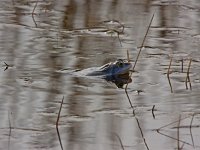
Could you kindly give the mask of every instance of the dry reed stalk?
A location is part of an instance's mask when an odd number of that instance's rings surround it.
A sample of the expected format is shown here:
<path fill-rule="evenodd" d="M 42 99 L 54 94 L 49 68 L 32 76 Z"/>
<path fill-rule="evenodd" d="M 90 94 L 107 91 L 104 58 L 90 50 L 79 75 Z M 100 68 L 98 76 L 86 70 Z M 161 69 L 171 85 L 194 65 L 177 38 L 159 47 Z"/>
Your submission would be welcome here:
<path fill-rule="evenodd" d="M 188 89 L 187 82 L 189 82 L 190 88 L 191 91 L 192 89 L 192 87 L 189 74 L 190 72 L 190 70 L 192 59 L 191 57 L 188 65 L 188 66 L 186 78 L 185 82 L 186 88 L 187 89 Z"/>
<path fill-rule="evenodd" d="M 59 110 L 56 123 L 56 128 L 58 128 L 59 118 L 60 120 L 60 115 L 62 107 L 63 102 L 64 100 L 64 96 L 63 96 Z"/>
<path fill-rule="evenodd" d="M 39 0 L 37 0 L 34 7 L 32 11 L 32 17 L 34 14 L 36 13 L 34 13 L 37 6 Z"/>
<path fill-rule="evenodd" d="M 141 135 L 143 139 L 143 141 L 147 149 L 148 150 L 149 150 L 149 147 L 148 146 L 145 138 L 141 127 L 139 121 L 135 115 L 135 110 L 134 112 L 133 106 L 130 99 L 127 91 L 128 83 L 128 81 L 125 88 L 125 92 L 126 94 L 132 109 L 133 109 L 133 114 L 137 122 L 137 124 L 139 128 Z M 136 60 L 132 69 L 132 71 L 129 76 L 129 80 L 130 79 L 135 68 L 138 60 L 139 58 L 139 56 L 144 45 L 145 40 L 149 31 L 151 25 L 154 17 L 154 13 L 153 16 L 152 16 L 146 32 L 144 37 L 140 48 L 138 54 L 136 58 Z M 129 62 L 130 58 L 129 60 L 129 54 L 127 50 L 127 58 Z"/>
<path fill-rule="evenodd" d="M 134 65 L 132 69 L 134 71 L 135 68 L 140 55 L 142 49 L 144 45 L 145 40 L 150 29 L 154 16 L 154 13 L 152 16 L 149 24 L 146 32 L 144 37 L 140 48 L 135 61 Z M 127 82 L 125 89 L 126 90 L 127 90 L 128 84 Z M 129 79 L 130 78 L 131 78 L 133 71 L 132 73 L 131 71 Z"/>
<path fill-rule="evenodd" d="M 183 67 L 184 67 L 183 63 L 183 59 L 181 59 L 181 70 L 182 74 L 184 70 Z"/>
<path fill-rule="evenodd" d="M 152 113 L 154 120 L 155 118 L 154 112 L 155 108 L 155 105 L 153 105 L 152 109 Z"/>
<path fill-rule="evenodd" d="M 8 69 L 9 65 L 5 62 L 4 63 L 6 67 L 4 70 L 5 71 Z"/>
<path fill-rule="evenodd" d="M 129 101 L 129 103 L 131 107 L 132 109 L 133 107 L 133 106 L 129 96 L 127 90 L 125 90 L 125 92 Z"/>
<path fill-rule="evenodd" d="M 63 147 L 60 135 L 59 130 L 60 129 L 56 128 L 57 134 L 58 136 L 61 149 L 62 150 L 63 150 Z"/>
<path fill-rule="evenodd" d="M 122 150 L 125 150 L 121 139 L 117 133 L 113 133 L 117 138 L 119 140 Z"/>
<path fill-rule="evenodd" d="M 35 10 L 38 4 L 38 1 L 40 0 L 37 0 L 31 14 L 32 14 L 32 18 L 35 25 L 37 28 L 37 24 L 34 17 L 35 13 Z"/>
<path fill-rule="evenodd" d="M 135 117 L 135 118 L 137 122 L 137 124 L 139 128 L 143 141 L 147 149 L 148 150 L 149 150 L 149 147 L 148 146 L 145 138 L 141 127 L 139 121 L 137 117 Z"/>
<path fill-rule="evenodd" d="M 136 60 L 132 69 L 133 71 L 135 69 L 137 62 L 139 58 L 140 54 L 145 42 L 146 38 L 151 26 L 154 16 L 154 13 L 153 16 L 152 16 L 149 24 L 146 32 L 141 45 L 140 49 L 136 58 Z"/>
<path fill-rule="evenodd" d="M 172 61 L 172 57 L 171 57 L 168 69 L 167 74 L 168 81 L 170 86 L 171 92 L 172 94 L 173 92 L 172 86 L 169 75 L 170 74 L 170 70 Z"/>

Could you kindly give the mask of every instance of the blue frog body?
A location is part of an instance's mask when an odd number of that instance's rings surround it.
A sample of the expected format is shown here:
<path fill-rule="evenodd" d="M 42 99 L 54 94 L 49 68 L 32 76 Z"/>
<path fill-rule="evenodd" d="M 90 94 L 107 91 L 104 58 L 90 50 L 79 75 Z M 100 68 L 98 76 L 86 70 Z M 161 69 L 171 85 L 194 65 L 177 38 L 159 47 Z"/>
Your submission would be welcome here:
<path fill-rule="evenodd" d="M 118 61 L 108 63 L 100 67 L 95 67 L 84 69 L 83 70 L 76 72 L 80 75 L 91 76 L 96 76 L 105 78 L 108 77 L 112 76 L 116 76 L 129 73 L 130 68 L 131 70 L 132 64 L 130 62 L 120 59 L 116 60 Z"/>

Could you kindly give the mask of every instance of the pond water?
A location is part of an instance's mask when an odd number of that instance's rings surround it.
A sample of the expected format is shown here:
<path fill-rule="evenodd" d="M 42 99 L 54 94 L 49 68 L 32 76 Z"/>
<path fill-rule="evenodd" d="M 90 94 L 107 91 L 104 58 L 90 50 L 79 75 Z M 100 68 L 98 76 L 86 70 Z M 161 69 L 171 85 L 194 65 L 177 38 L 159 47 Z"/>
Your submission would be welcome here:
<path fill-rule="evenodd" d="M 55 0 L 8 0 L 1 0 L 0 7 L 0 61 L 1 65 L 0 76 L 0 149 L 27 150 L 27 149 L 48 150 L 60 149 L 69 150 L 140 150 L 151 149 L 155 150 L 188 149 L 200 149 L 200 49 L 200 0 L 194 0 L 100 0 Z M 134 71 L 131 77 L 133 81 L 128 84 L 127 92 L 128 98 L 124 89 L 126 85 L 121 85 L 119 89 L 115 83 L 100 79 L 73 75 L 74 70 L 100 66 L 117 59 L 126 59 L 128 49 L 130 60 L 134 64 L 153 13 L 154 17 Z M 185 83 L 188 67 L 188 73 L 192 90 L 187 82 L 188 90 Z M 167 75 L 171 57 L 172 59 L 169 74 L 172 90 L 170 87 Z M 60 106 L 61 111 L 57 131 L 56 123 Z M 64 96 L 63 105 L 60 104 Z M 128 97 L 130 98 L 131 104 L 129 102 Z M 189 68 L 190 59 L 191 63 Z"/>

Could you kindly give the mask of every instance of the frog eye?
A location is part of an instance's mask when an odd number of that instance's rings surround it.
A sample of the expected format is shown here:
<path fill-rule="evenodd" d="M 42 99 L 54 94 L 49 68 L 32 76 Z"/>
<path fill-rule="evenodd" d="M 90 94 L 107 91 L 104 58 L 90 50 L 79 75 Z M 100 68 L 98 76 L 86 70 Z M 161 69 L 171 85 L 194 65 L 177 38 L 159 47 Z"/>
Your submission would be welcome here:
<path fill-rule="evenodd" d="M 123 63 L 119 62 L 118 65 L 120 67 L 124 66 L 123 65 Z"/>

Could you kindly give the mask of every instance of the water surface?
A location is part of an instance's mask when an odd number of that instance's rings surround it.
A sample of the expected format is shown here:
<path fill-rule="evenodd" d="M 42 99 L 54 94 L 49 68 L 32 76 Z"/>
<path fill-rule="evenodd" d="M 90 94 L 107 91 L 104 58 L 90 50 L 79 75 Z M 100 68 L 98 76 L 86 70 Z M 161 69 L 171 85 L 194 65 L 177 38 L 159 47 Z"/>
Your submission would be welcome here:
<path fill-rule="evenodd" d="M 49 1 L 24 1 L 14 0 L 10 1 L 2 0 L 0 4 L 0 58 L 1 62 L 0 79 L 0 149 L 13 149 L 17 150 L 36 149 L 56 149 L 85 150 L 115 150 L 120 149 L 131 150 L 135 149 L 142 150 L 147 148 L 156 150 L 165 149 L 175 149 L 182 147 L 189 150 L 194 149 L 200 149 L 200 127 L 199 107 L 200 89 L 200 53 L 199 49 L 200 34 L 199 23 L 200 2 L 196 0 L 179 1 L 169 0 L 164 1 L 158 0 L 126 0 L 78 1 L 67 0 Z M 155 15 L 137 64 L 127 91 L 135 111 L 135 115 L 123 88 L 118 88 L 114 83 L 99 79 L 73 76 L 73 71 L 91 67 L 99 66 L 117 59 L 126 59 L 126 54 L 128 49 L 132 63 L 134 63 L 151 18 L 154 12 Z M 185 81 L 190 58 L 192 60 L 189 74 L 192 87 L 186 90 Z M 63 95 L 64 101 L 59 122 L 59 135 L 56 129 L 56 122 Z M 166 73 L 170 62 L 172 56 L 171 72 L 170 76 L 173 93 L 171 91 Z M 138 95 L 137 90 L 142 91 Z M 152 115 L 153 105 L 155 107 Z M 7 69 L 5 63 L 9 65 Z M 145 147 L 144 138 L 147 145 Z M 142 138 L 141 129 L 143 134 Z"/>

